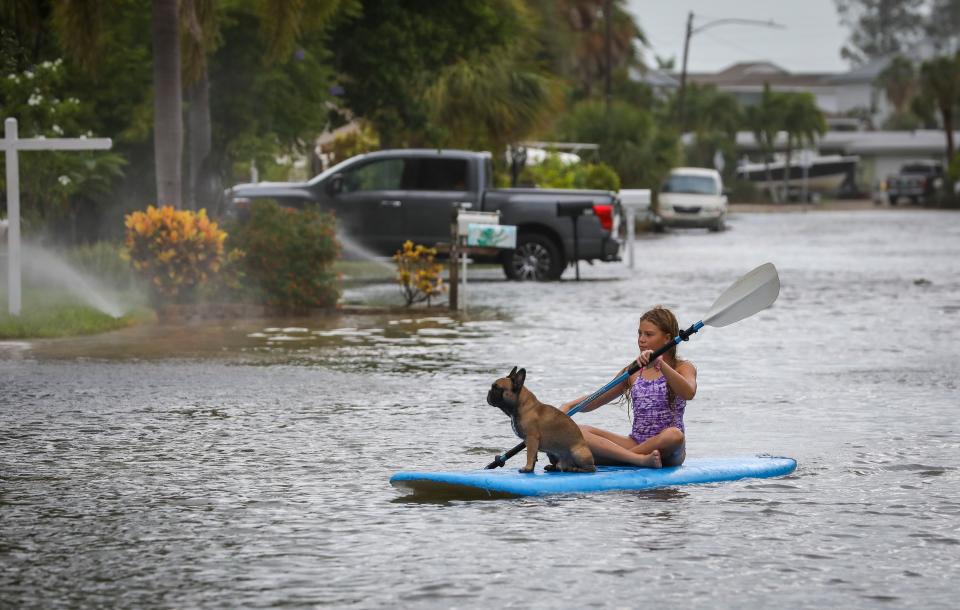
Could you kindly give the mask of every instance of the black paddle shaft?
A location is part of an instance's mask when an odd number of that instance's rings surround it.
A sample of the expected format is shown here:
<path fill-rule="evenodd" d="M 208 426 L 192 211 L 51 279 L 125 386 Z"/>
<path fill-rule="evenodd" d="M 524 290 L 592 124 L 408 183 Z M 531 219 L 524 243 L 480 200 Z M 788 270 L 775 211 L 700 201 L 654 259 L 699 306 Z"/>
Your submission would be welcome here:
<path fill-rule="evenodd" d="M 687 341 L 691 335 L 697 332 L 701 326 L 697 324 L 695 324 L 685 330 L 681 329 L 677 337 L 653 353 L 648 362 L 652 362 L 682 341 Z M 525 448 L 525 442 L 521 442 L 510 450 L 501 455 L 497 455 L 492 462 L 485 467 L 485 469 L 493 469 L 504 466 L 507 460 L 514 456 Z M 606 385 L 604 388 L 590 396 L 572 409 L 570 415 L 578 411 L 580 406 L 588 403 L 604 392 L 609 389 Z M 642 367 L 635 360 L 626 368 L 626 376 L 634 374 Z"/>

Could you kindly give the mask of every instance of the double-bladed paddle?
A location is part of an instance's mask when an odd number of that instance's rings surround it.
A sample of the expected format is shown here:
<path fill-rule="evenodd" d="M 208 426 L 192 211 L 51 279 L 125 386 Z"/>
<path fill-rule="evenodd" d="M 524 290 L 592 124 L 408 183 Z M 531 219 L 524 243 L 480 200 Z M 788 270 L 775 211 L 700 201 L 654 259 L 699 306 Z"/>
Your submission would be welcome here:
<path fill-rule="evenodd" d="M 665 353 L 674 345 L 686 340 L 704 326 L 723 327 L 747 318 L 772 305 L 779 295 L 780 283 L 775 266 L 771 263 L 765 263 L 746 274 L 729 287 L 718 297 L 705 317 L 677 335 L 673 340 L 654 352 L 648 361 L 652 362 Z M 573 415 L 595 399 L 626 380 L 631 375 L 641 368 L 635 359 L 621 374 L 569 410 L 568 415 Z M 507 460 L 525 448 L 525 442 L 521 443 L 501 455 L 497 455 L 485 468 L 492 469 L 503 466 Z"/>

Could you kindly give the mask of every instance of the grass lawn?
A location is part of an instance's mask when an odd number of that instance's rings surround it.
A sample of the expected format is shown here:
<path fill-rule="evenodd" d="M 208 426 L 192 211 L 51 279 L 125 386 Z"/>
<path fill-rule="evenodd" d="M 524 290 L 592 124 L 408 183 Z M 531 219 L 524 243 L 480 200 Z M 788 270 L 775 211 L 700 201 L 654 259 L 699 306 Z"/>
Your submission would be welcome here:
<path fill-rule="evenodd" d="M 49 338 L 98 333 L 125 327 L 151 318 L 153 313 L 142 305 L 136 306 L 119 318 L 106 314 L 67 295 L 49 291 L 32 291 L 26 290 L 23 296 L 20 316 L 9 315 L 8 299 L 6 293 L 0 292 L 0 339 Z"/>
<path fill-rule="evenodd" d="M 396 271 L 396 265 L 389 261 L 364 261 L 356 260 L 346 261 L 341 259 L 334 262 L 333 271 L 340 274 L 344 285 L 357 282 L 362 283 L 380 281 L 390 282 L 395 281 Z"/>
<path fill-rule="evenodd" d="M 382 281 L 388 283 L 396 282 L 397 268 L 395 263 L 384 259 L 375 261 L 361 260 L 354 260 L 346 261 L 341 259 L 334 262 L 332 271 L 340 273 L 345 286 L 354 283 L 366 283 Z M 488 263 L 471 263 L 469 267 L 470 271 L 478 270 L 501 269 L 500 264 Z M 445 278 L 449 268 L 448 260 L 442 259 L 438 261 L 443 267 L 443 274 Z"/>

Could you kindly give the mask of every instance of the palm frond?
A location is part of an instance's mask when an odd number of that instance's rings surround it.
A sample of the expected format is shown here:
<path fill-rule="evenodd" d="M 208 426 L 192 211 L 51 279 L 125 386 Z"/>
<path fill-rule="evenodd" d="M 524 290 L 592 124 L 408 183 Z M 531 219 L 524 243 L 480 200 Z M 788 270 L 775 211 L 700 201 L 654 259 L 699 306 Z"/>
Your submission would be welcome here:
<path fill-rule="evenodd" d="M 105 13 L 110 10 L 112 2 L 108 0 L 61 0 L 53 5 L 53 26 L 64 48 L 85 71 L 94 72 L 103 51 L 104 41 L 104 28 L 103 21 Z"/>

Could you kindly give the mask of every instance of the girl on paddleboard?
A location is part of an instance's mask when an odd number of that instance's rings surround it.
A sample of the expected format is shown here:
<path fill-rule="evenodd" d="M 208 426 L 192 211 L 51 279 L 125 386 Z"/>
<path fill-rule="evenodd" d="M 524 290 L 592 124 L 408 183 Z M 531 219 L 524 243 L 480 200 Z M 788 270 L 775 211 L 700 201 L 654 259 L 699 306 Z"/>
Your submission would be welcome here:
<path fill-rule="evenodd" d="M 638 346 L 641 352 L 636 361 L 642 368 L 624 381 L 585 405 L 581 411 L 592 411 L 622 396 L 630 402 L 632 413 L 632 429 L 628 437 L 589 425 L 579 425 L 597 464 L 627 464 L 653 468 L 681 465 L 685 458 L 685 431 L 683 418 L 686 402 L 694 398 L 696 391 L 696 369 L 690 361 L 677 359 L 675 344 L 650 366 L 649 359 L 656 350 L 672 342 L 680 331 L 677 319 L 669 309 L 657 306 L 642 315 L 638 327 Z M 564 404 L 560 409 L 566 413 L 586 397 L 584 396 Z"/>

